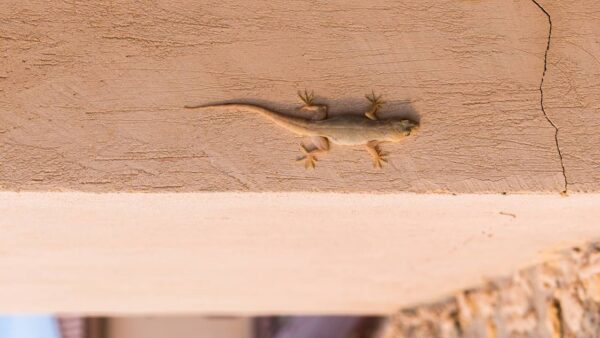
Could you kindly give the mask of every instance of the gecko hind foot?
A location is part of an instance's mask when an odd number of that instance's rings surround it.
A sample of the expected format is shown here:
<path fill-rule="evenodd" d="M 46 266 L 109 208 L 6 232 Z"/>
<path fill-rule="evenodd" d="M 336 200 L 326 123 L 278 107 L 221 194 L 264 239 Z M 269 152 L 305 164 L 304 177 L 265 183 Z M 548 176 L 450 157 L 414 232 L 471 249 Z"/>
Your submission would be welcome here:
<path fill-rule="evenodd" d="M 306 106 L 313 106 L 314 96 L 314 91 L 311 90 L 310 94 L 305 88 L 304 93 L 302 91 L 298 91 L 298 95 L 300 99 L 304 102 Z"/>
<path fill-rule="evenodd" d="M 318 105 L 314 104 L 314 100 L 315 96 L 312 90 L 309 93 L 305 88 L 304 92 L 298 90 L 298 95 L 305 105 L 298 109 L 302 112 L 308 113 L 311 120 L 323 120 L 327 118 L 328 112 L 327 114 L 328 108 L 326 105 Z"/>
<path fill-rule="evenodd" d="M 305 169 L 315 169 L 316 163 L 319 160 L 313 155 L 307 155 L 298 159 L 298 161 L 304 161 L 304 165 Z"/>
<path fill-rule="evenodd" d="M 385 102 L 385 101 L 381 100 L 382 95 L 376 96 L 373 90 L 372 92 L 369 96 L 369 94 L 365 95 L 365 97 L 370 103 L 371 101 L 371 106 L 370 110 L 365 113 L 366 117 L 372 120 L 376 120 L 378 119 L 376 115 L 377 111 L 382 107 Z"/>
<path fill-rule="evenodd" d="M 304 161 L 304 165 L 305 169 L 314 169 L 318 160 L 314 154 L 315 151 L 316 153 L 316 150 L 309 150 L 305 147 L 307 146 L 302 145 L 301 148 L 304 155 L 303 156 L 298 158 L 297 161 Z"/>
<path fill-rule="evenodd" d="M 318 160 L 315 156 L 311 154 L 307 154 L 307 155 L 301 157 L 296 160 L 299 161 L 304 161 L 304 165 L 305 169 L 315 169 L 316 163 Z"/>

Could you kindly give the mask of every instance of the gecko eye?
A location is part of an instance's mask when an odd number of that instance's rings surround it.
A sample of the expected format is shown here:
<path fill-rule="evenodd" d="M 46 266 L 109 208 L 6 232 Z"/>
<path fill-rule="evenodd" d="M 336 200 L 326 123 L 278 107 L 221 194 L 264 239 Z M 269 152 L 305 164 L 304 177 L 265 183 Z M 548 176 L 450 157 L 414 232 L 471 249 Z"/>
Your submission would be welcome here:
<path fill-rule="evenodd" d="M 418 124 L 417 123 L 410 120 L 402 120 L 397 123 L 396 123 L 394 128 L 399 135 L 405 136 L 409 136 L 413 130 L 417 129 L 418 128 Z"/>
<path fill-rule="evenodd" d="M 407 120 L 405 120 L 405 127 L 407 132 L 406 133 L 407 136 L 411 134 L 411 132 L 418 129 L 419 128 L 419 124 L 413 121 Z"/>

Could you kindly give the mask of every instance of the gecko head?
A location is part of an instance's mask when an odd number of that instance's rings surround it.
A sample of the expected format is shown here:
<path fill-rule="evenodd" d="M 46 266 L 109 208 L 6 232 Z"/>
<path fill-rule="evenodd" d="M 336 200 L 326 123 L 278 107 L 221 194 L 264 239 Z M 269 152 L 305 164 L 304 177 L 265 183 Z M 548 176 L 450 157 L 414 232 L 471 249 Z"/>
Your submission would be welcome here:
<path fill-rule="evenodd" d="M 399 140 L 407 136 L 411 135 L 411 133 L 415 131 L 419 128 L 419 124 L 411 120 L 403 119 L 401 120 L 396 120 L 392 122 L 392 126 L 394 139 Z"/>

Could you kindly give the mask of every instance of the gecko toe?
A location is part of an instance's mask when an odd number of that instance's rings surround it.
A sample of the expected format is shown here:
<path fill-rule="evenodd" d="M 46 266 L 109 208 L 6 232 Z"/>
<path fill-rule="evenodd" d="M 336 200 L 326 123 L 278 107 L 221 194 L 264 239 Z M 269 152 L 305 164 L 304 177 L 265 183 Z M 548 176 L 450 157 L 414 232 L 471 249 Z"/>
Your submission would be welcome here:
<path fill-rule="evenodd" d="M 311 90 L 310 94 L 305 88 L 304 93 L 303 93 L 300 91 L 298 91 L 298 95 L 300 99 L 304 102 L 306 106 L 311 106 L 313 105 L 314 97 L 314 91 Z"/>
<path fill-rule="evenodd" d="M 304 165 L 305 169 L 314 169 L 318 160 L 315 156 L 307 153 L 303 156 L 297 159 L 297 161 L 304 161 Z"/>
<path fill-rule="evenodd" d="M 315 169 L 316 161 L 317 161 L 316 157 L 312 156 L 308 156 L 305 162 L 305 169 Z"/>

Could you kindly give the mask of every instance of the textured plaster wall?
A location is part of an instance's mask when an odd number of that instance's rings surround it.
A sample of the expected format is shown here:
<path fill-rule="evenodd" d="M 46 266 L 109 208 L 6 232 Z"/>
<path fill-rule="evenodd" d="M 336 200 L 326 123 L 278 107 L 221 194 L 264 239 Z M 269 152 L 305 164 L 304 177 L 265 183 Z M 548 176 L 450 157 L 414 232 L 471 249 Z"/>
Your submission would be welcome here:
<path fill-rule="evenodd" d="M 5 1 L 0 9 L 0 185 L 3 190 L 147 191 L 234 191 L 487 192 L 561 192 L 568 185 L 569 191 L 598 191 L 598 57 L 599 20 L 593 14 L 599 5 L 595 1 L 535 2 L 530 0 L 450 1 L 376 1 L 309 2 L 171 1 L 103 3 L 99 1 L 73 2 Z M 345 113 L 361 114 L 368 106 L 363 94 L 374 90 L 388 101 L 382 115 L 406 115 L 421 120 L 421 133 L 401 144 L 384 146 L 390 154 L 390 164 L 382 171 L 374 170 L 363 148 L 336 147 L 319 161 L 317 170 L 308 172 L 294 160 L 300 155 L 299 138 L 248 112 L 183 110 L 184 105 L 231 101 L 259 103 L 292 115 L 299 104 L 295 91 L 306 88 L 316 90 L 318 102 L 329 104 L 333 115 Z"/>

